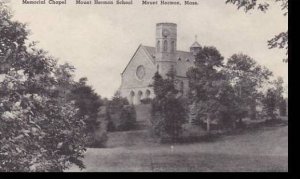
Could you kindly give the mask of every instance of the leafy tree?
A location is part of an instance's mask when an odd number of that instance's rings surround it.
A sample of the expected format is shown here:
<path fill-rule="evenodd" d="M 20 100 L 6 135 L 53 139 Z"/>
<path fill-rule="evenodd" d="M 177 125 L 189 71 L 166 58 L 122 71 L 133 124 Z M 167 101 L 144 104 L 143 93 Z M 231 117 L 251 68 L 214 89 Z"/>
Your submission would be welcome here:
<path fill-rule="evenodd" d="M 261 11 L 265 13 L 268 9 L 270 5 L 270 3 L 268 0 L 264 0 L 260 2 L 259 2 L 256 0 L 226 0 L 225 3 L 228 4 L 232 4 L 236 5 L 238 9 L 242 8 L 246 12 L 253 10 L 256 8 Z M 284 32 L 282 32 L 275 36 L 275 37 L 268 41 L 268 45 L 270 49 L 275 48 L 285 49 L 286 51 L 286 55 L 288 55 L 288 31 Z M 284 11 L 283 15 L 286 16 L 288 15 L 288 0 L 275 0 L 274 2 L 278 3 L 282 3 L 281 4 L 282 11 Z M 285 62 L 288 62 L 288 58 L 286 58 L 282 60 Z"/>
<path fill-rule="evenodd" d="M 82 168 L 84 167 L 81 159 L 85 150 L 85 134 L 83 130 L 85 125 L 83 119 L 78 115 L 76 106 L 73 102 L 66 100 L 62 103 L 59 91 L 64 88 L 63 83 L 58 80 L 62 79 L 55 73 L 59 68 L 55 60 L 47 55 L 45 51 L 35 48 L 34 42 L 27 46 L 25 43 L 28 33 L 24 24 L 17 22 L 11 20 L 12 16 L 7 6 L 0 1 L 0 104 L 0 171 L 14 171 L 18 172 L 31 171 L 62 171 L 67 168 L 73 163 Z"/>
<path fill-rule="evenodd" d="M 136 122 L 136 112 L 134 106 L 130 105 L 129 104 L 128 100 L 120 95 L 119 91 L 117 91 L 114 95 L 111 101 L 108 102 L 108 106 L 109 116 L 108 121 L 109 119 L 108 127 L 110 131 L 115 131 L 113 130 L 121 131 L 134 129 Z"/>
<path fill-rule="evenodd" d="M 234 118 L 233 116 L 236 112 L 237 106 L 235 98 L 235 94 L 232 88 L 228 82 L 226 76 L 221 69 L 224 67 L 223 62 L 224 58 L 215 47 L 203 47 L 195 57 L 195 67 L 190 68 L 187 74 L 189 81 L 190 93 L 189 98 L 192 104 L 196 104 L 198 109 L 195 123 L 206 123 L 207 131 L 210 131 L 210 121 L 215 119 L 219 119 L 224 126 L 230 126 L 234 125 Z"/>
<path fill-rule="evenodd" d="M 120 121 L 117 127 L 118 130 L 125 130 L 125 131 L 134 129 L 136 124 L 136 112 L 134 107 L 130 105 L 126 105 L 122 107 L 120 117 Z"/>
<path fill-rule="evenodd" d="M 109 102 L 109 106 L 110 105 L 114 107 L 118 107 L 126 105 L 129 105 L 129 103 L 127 99 L 128 98 L 125 98 L 121 96 L 119 91 L 116 91 L 113 97 L 112 96 L 112 100 Z"/>
<path fill-rule="evenodd" d="M 279 111 L 281 116 L 287 116 L 287 100 L 282 100 L 279 104 Z"/>
<path fill-rule="evenodd" d="M 276 81 L 275 79 L 273 82 L 274 86 L 277 99 L 278 103 L 277 105 L 279 105 L 279 104 L 283 99 L 284 101 L 283 95 L 284 91 L 284 87 L 283 86 L 284 82 L 282 77 L 278 77 Z"/>
<path fill-rule="evenodd" d="M 239 99 L 241 108 L 244 112 L 241 113 L 240 120 L 244 117 L 246 117 L 247 112 L 251 107 L 252 114 L 251 118 L 255 118 L 255 110 L 256 102 L 260 99 L 261 95 L 261 90 L 263 86 L 269 79 L 272 74 L 268 69 L 257 64 L 257 62 L 249 56 L 239 53 L 241 54 L 235 54 L 230 57 L 227 62 L 226 67 L 224 70 L 229 80 L 233 86 L 236 93 Z"/>
<path fill-rule="evenodd" d="M 97 140 L 97 144 L 98 142 L 102 143 L 96 139 L 100 136 L 95 135 L 99 129 L 101 124 L 101 123 L 105 122 L 104 119 L 99 117 L 99 110 L 103 103 L 100 96 L 96 93 L 94 91 L 91 86 L 87 86 L 87 78 L 81 78 L 78 83 L 75 83 L 72 87 L 71 85 L 70 91 L 68 94 L 68 100 L 72 100 L 75 101 L 75 105 L 79 110 L 78 112 L 79 116 L 83 117 L 86 124 L 85 132 L 88 134 L 89 138 L 89 146 L 93 146 Z M 104 139 L 103 143 L 106 142 Z"/>
<path fill-rule="evenodd" d="M 284 90 L 283 84 L 284 82 L 282 77 L 278 77 L 276 81 L 275 79 L 273 82 L 274 87 L 274 91 L 276 95 L 276 108 L 279 109 L 280 115 L 285 116 L 286 114 L 286 102 L 283 96 Z"/>
<path fill-rule="evenodd" d="M 267 119 L 267 121 L 275 121 L 277 118 L 275 111 L 276 111 L 276 102 L 277 104 L 276 97 L 276 93 L 274 89 L 268 89 L 267 92 L 263 98 L 262 102 L 263 104 L 263 111 L 266 115 Z"/>
<path fill-rule="evenodd" d="M 175 78 L 175 72 L 171 69 L 167 74 L 167 79 L 164 79 L 156 72 L 153 78 L 153 83 L 152 85 L 156 96 L 152 102 L 152 117 L 151 121 L 153 128 L 154 134 L 161 138 L 162 141 L 170 139 L 172 142 L 176 142 L 180 137 L 182 130 L 182 125 L 185 121 L 186 115 L 186 110 L 183 103 L 180 98 L 177 97 L 178 92 L 175 88 L 174 82 Z"/>

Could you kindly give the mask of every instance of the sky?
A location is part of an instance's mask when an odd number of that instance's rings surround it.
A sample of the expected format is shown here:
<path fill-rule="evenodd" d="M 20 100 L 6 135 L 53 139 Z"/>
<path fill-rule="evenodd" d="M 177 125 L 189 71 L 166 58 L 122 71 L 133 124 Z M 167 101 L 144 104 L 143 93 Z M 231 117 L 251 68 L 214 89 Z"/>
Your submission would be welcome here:
<path fill-rule="evenodd" d="M 177 23 L 177 49 L 187 51 L 195 40 L 195 34 L 201 46 L 215 46 L 226 59 L 236 53 L 243 53 L 249 55 L 259 63 L 273 71 L 275 77 L 280 76 L 284 78 L 286 88 L 288 77 L 288 64 L 281 61 L 285 56 L 285 51 L 278 49 L 268 49 L 267 42 L 276 35 L 288 29 L 288 20 L 281 10 L 279 4 L 271 5 L 269 11 L 265 13 L 258 11 L 253 11 L 246 13 L 232 5 L 224 4 L 225 0 L 198 0 L 199 6 L 142 6 L 137 0 L 132 6 L 102 5 L 75 5 L 73 0 L 68 0 L 68 5 L 26 5 L 20 0 L 9 2 L 14 14 L 14 19 L 28 24 L 31 33 L 29 40 L 39 42 L 38 47 L 42 48 L 58 59 L 60 64 L 67 62 L 76 67 L 75 79 L 82 77 L 88 77 L 88 84 L 92 86 L 99 95 L 110 98 L 120 86 L 121 80 L 121 73 L 140 44 L 154 46 L 155 42 L 155 27 L 158 22 L 170 22 Z"/>

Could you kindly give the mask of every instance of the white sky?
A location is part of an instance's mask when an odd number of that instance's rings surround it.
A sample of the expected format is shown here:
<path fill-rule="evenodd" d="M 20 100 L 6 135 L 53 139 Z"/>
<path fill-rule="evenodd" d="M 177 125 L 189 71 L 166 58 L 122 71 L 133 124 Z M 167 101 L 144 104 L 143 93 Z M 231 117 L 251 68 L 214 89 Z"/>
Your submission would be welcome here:
<path fill-rule="evenodd" d="M 278 3 L 271 7 L 267 13 L 255 11 L 246 14 L 241 10 L 237 10 L 235 6 L 224 4 L 225 0 L 198 0 L 199 6 L 183 6 L 179 7 L 169 6 L 142 6 L 137 0 L 134 6 L 98 5 L 74 5 L 74 0 L 68 0 L 68 6 L 46 5 L 23 5 L 21 0 L 10 2 L 17 21 L 27 22 L 32 33 L 29 40 L 40 41 L 38 46 L 48 51 L 53 56 L 59 58 L 59 63 L 68 62 L 76 67 L 76 78 L 85 77 L 89 80 L 88 84 L 92 85 L 96 92 L 103 97 L 111 97 L 120 85 L 121 78 L 120 74 L 126 66 L 139 44 L 154 46 L 155 42 L 155 24 L 161 22 L 173 22 L 178 24 L 178 34 L 177 43 L 178 49 L 188 51 L 190 46 L 194 41 L 194 36 L 198 34 L 198 42 L 202 45 L 215 46 L 226 59 L 235 53 L 242 52 L 254 58 L 259 64 L 264 65 L 274 72 L 275 77 L 282 76 L 287 87 L 288 71 L 288 65 L 282 62 L 286 51 L 276 49 L 268 50 L 267 41 L 279 33 L 288 29 L 287 17 L 283 16 Z"/>

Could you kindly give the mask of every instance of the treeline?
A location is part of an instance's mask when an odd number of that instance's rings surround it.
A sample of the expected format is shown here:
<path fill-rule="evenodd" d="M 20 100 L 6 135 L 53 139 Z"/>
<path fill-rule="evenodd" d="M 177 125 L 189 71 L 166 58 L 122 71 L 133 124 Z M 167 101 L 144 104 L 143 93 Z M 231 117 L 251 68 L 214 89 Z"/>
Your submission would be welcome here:
<path fill-rule="evenodd" d="M 283 81 L 281 77 L 271 82 L 272 72 L 265 67 L 261 66 L 253 59 L 247 55 L 241 53 L 232 55 L 225 64 L 224 58 L 215 47 L 208 47 L 204 46 L 195 57 L 194 66 L 189 69 L 187 73 L 189 84 L 189 89 L 188 96 L 184 97 L 178 89 L 177 91 L 174 81 L 176 77 L 176 72 L 173 68 L 169 72 L 164 80 L 157 72 L 153 78 L 154 81 L 152 85 L 156 96 L 152 103 L 152 123 L 154 133 L 163 140 L 177 142 L 182 136 L 183 125 L 189 122 L 195 125 L 202 126 L 209 134 L 212 128 L 212 124 L 216 124 L 219 131 L 235 130 L 244 126 L 243 119 L 248 118 L 253 119 L 264 118 L 268 122 L 274 122 L 279 121 L 277 113 L 278 109 L 281 109 L 281 114 L 286 113 L 286 102 L 283 97 Z M 262 108 L 261 112 L 256 110 L 258 106 Z M 264 90 L 265 86 L 269 89 Z"/>

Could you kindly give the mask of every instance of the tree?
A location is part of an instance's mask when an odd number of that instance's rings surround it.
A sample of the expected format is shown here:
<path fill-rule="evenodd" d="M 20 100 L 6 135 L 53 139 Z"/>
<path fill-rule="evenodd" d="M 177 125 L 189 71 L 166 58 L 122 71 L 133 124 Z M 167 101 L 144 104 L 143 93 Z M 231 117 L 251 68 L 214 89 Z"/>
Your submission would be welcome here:
<path fill-rule="evenodd" d="M 259 3 L 258 4 L 257 0 L 226 0 L 225 4 L 233 4 L 237 6 L 239 8 L 237 9 L 243 8 L 245 12 L 247 12 L 256 8 L 261 11 L 265 13 L 270 5 L 271 4 L 267 1 L 269 0 L 264 0 Z M 285 49 L 286 51 L 286 55 L 288 55 L 288 31 L 284 32 L 282 32 L 275 36 L 275 37 L 268 41 L 268 45 L 270 49 L 275 48 Z M 288 15 L 288 0 L 276 0 L 273 2 L 280 3 L 281 3 L 281 7 L 284 12 L 283 15 L 286 16 Z M 288 58 L 286 58 L 282 60 L 285 62 L 288 62 Z"/>
<path fill-rule="evenodd" d="M 10 172 L 14 171 L 18 172 L 33 171 L 62 171 L 70 166 L 70 164 L 76 164 L 81 168 L 85 167 L 82 162 L 83 154 L 85 150 L 85 134 L 83 130 L 85 125 L 83 119 L 78 115 L 76 106 L 73 102 L 66 100 L 63 104 L 59 94 L 60 89 L 64 87 L 60 81 L 60 77 L 55 74 L 59 68 L 55 60 L 47 55 L 45 51 L 35 48 L 34 42 L 27 46 L 25 42 L 28 36 L 28 32 L 25 25 L 11 20 L 12 16 L 9 10 L 4 3 L 0 2 L 0 103 L 0 171 Z"/>
<path fill-rule="evenodd" d="M 284 100 L 283 94 L 284 92 L 284 88 L 283 86 L 284 82 L 282 77 L 278 77 L 276 81 L 275 79 L 273 82 L 275 90 L 277 101 L 278 103 L 275 105 L 279 106 L 282 101 L 283 100 Z"/>
<path fill-rule="evenodd" d="M 104 104 L 103 103 L 100 96 L 96 93 L 94 91 L 91 86 L 87 86 L 87 78 L 80 78 L 78 82 L 72 85 L 68 94 L 68 100 L 75 101 L 75 106 L 79 109 L 78 113 L 84 120 L 86 124 L 85 132 L 88 134 L 89 138 L 89 146 L 95 146 L 97 141 L 97 146 L 102 146 L 105 144 L 100 144 L 98 143 L 103 143 L 107 142 L 105 140 L 101 142 L 101 141 L 97 140 L 98 136 L 94 135 L 100 130 L 101 123 L 105 122 L 104 118 L 100 118 L 98 114 L 99 114 L 100 107 Z"/>
<path fill-rule="evenodd" d="M 186 110 L 183 103 L 177 95 L 179 90 L 176 90 L 174 85 L 175 75 L 174 71 L 171 69 L 167 74 L 167 79 L 163 79 L 157 71 L 153 78 L 153 84 L 150 86 L 153 86 L 154 92 L 156 96 L 152 102 L 152 116 L 151 121 L 153 128 L 154 134 L 160 137 L 161 141 L 170 140 L 173 142 L 175 142 L 179 140 L 182 130 L 182 125 L 185 121 L 186 117 Z"/>
<path fill-rule="evenodd" d="M 274 121 L 278 118 L 277 117 L 275 113 L 276 109 L 276 93 L 274 89 L 268 89 L 267 92 L 263 98 L 262 102 L 263 104 L 263 110 L 266 115 L 267 119 L 267 121 Z"/>
<path fill-rule="evenodd" d="M 275 79 L 273 82 L 275 95 L 276 95 L 276 109 L 280 109 L 279 110 L 281 116 L 285 116 L 286 114 L 286 102 L 283 96 L 284 90 L 283 84 L 284 82 L 282 77 L 278 77 L 276 81 Z"/>
<path fill-rule="evenodd" d="M 261 66 L 253 59 L 247 55 L 241 53 L 239 54 L 235 54 L 230 57 L 227 62 L 226 67 L 224 70 L 227 75 L 228 79 L 233 86 L 238 97 L 240 102 L 240 106 L 244 112 L 240 113 L 245 115 L 240 116 L 240 121 L 244 117 L 246 117 L 247 112 L 251 107 L 252 114 L 250 114 L 254 120 L 255 116 L 255 109 L 256 103 L 262 95 L 261 90 L 268 81 L 271 75 L 272 77 L 272 72 L 266 68 Z"/>
<path fill-rule="evenodd" d="M 233 90 L 226 78 L 226 76 L 221 69 L 224 67 L 223 62 L 224 58 L 215 47 L 203 47 L 195 57 L 195 67 L 190 68 L 187 74 L 189 81 L 190 92 L 189 99 L 192 104 L 196 104 L 198 109 L 195 123 L 206 123 L 206 127 L 208 132 L 210 131 L 210 122 L 217 119 L 221 120 L 223 124 L 229 124 L 229 126 L 234 125 L 234 117 L 229 113 L 237 111 L 234 110 L 236 105 Z M 228 118 L 224 117 L 227 116 Z"/>
<path fill-rule="evenodd" d="M 134 129 L 136 122 L 136 112 L 134 106 L 129 104 L 128 100 L 120 95 L 119 91 L 117 91 L 114 95 L 111 101 L 108 102 L 109 120 L 108 127 L 110 131 L 115 131 L 113 130 L 121 131 L 125 131 L 129 130 Z"/>

